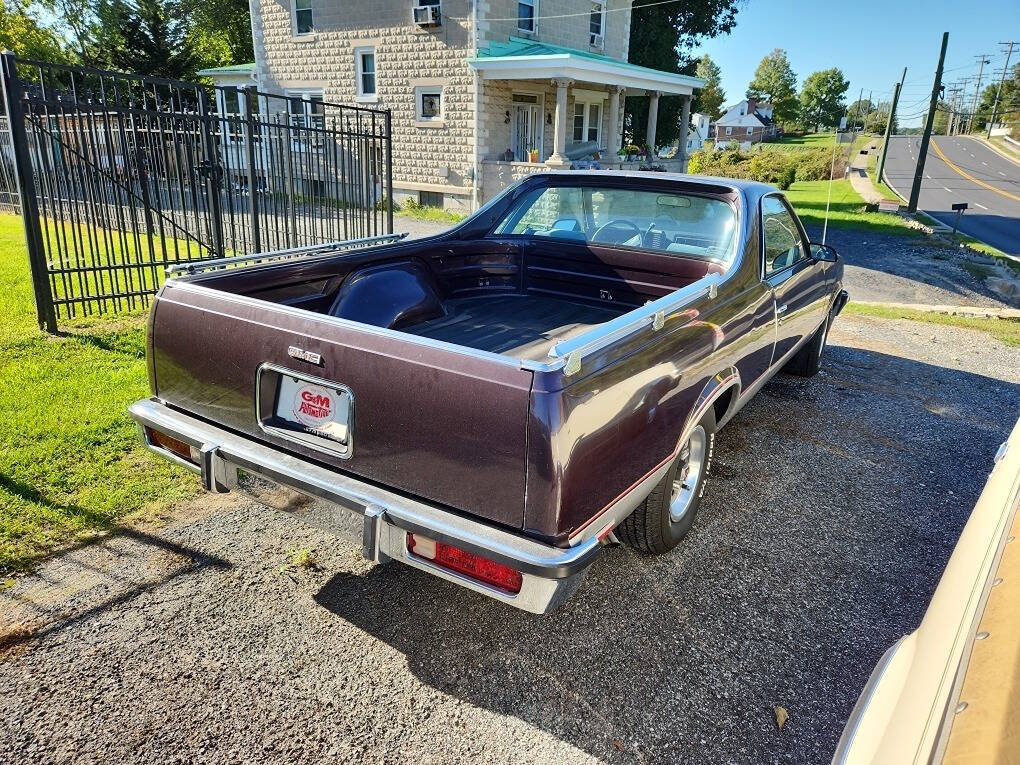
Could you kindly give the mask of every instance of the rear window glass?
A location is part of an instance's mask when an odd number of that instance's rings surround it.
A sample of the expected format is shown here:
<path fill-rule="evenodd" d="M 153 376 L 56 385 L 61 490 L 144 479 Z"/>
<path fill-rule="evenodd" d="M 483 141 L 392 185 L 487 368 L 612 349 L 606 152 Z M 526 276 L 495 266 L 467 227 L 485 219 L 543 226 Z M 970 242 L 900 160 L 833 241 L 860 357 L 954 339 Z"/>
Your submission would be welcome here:
<path fill-rule="evenodd" d="M 720 260 L 728 263 L 733 259 L 736 222 L 736 215 L 731 205 L 720 199 L 689 194 L 610 188 L 563 186 L 539 189 L 526 196 L 496 228 L 496 234 L 561 239 L 597 244 L 631 247 L 684 256 Z"/>

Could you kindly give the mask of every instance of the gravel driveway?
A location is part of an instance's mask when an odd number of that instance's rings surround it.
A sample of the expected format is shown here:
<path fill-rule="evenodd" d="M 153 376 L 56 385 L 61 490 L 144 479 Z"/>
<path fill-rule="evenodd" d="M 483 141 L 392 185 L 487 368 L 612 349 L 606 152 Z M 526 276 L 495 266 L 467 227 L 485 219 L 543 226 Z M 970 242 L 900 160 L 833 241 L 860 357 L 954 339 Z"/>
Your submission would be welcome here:
<path fill-rule="evenodd" d="M 835 247 L 844 260 L 846 285 L 852 300 L 889 303 L 971 306 L 985 308 L 1007 308 L 1011 306 L 985 284 L 984 280 L 967 271 L 963 264 L 969 262 L 951 248 L 934 245 L 928 238 L 891 235 L 835 228 L 828 231 L 827 243 Z M 821 241 L 821 230 L 810 229 L 809 234 L 814 241 Z"/>
<path fill-rule="evenodd" d="M 237 501 L 198 507 L 166 529 L 133 532 L 69 552 L 0 594 L 0 762 L 368 762 L 475 763 L 828 762 L 849 711 L 878 657 L 895 639 L 916 626 L 1020 402 L 1020 362 L 1017 352 L 978 332 L 943 326 L 842 316 L 834 327 L 822 372 L 811 381 L 778 375 L 719 436 L 713 479 L 693 533 L 676 552 L 661 558 L 642 557 L 623 547 L 608 548 L 566 609 L 545 618 L 518 612 L 397 564 L 370 569 L 356 552 L 276 511 Z M 314 547 L 320 567 L 296 570 L 286 566 L 292 549 Z M 786 706 L 791 720 L 778 731 L 773 709 Z"/>

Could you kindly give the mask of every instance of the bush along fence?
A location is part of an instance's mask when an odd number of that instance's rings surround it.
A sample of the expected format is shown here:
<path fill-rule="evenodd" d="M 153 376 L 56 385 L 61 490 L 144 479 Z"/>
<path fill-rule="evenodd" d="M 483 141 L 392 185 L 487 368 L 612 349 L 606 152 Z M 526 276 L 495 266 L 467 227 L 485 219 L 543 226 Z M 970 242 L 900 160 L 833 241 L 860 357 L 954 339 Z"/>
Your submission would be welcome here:
<path fill-rule="evenodd" d="M 393 233 L 390 112 L 260 92 L 254 88 L 221 87 L 20 59 L 7 52 L 1 56 L 6 129 L 0 136 L 0 210 L 23 214 L 40 326 L 55 332 L 60 318 L 132 309 L 145 305 L 162 281 L 167 266 L 183 262 L 280 250 Z"/>

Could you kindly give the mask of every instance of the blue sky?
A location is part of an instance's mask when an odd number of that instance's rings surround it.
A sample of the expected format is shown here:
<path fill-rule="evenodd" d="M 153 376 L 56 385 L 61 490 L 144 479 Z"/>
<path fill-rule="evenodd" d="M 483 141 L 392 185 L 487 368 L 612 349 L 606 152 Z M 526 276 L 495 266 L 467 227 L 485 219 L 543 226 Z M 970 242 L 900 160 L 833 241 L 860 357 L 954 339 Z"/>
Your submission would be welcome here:
<path fill-rule="evenodd" d="M 978 73 L 977 53 L 989 53 L 993 64 L 986 65 L 982 87 L 987 83 L 990 70 L 1001 67 L 1005 57 L 997 42 L 1011 40 L 1020 42 L 1020 6 L 1016 0 L 983 0 L 976 2 L 937 0 L 923 3 L 886 0 L 859 0 L 854 4 L 800 0 L 750 0 L 739 12 L 736 26 L 730 34 L 706 41 L 696 51 L 696 56 L 707 52 L 722 69 L 722 82 L 728 104 L 741 100 L 761 58 L 775 47 L 785 49 L 799 84 L 813 71 L 837 65 L 851 83 L 847 102 L 855 101 L 862 86 L 865 98 L 872 89 L 874 101 L 887 100 L 905 65 L 908 69 L 900 110 L 904 127 L 920 123 L 931 89 L 943 31 L 950 32 L 944 83 Z M 1020 61 L 1020 46 L 1015 47 L 1011 62 Z M 973 97 L 973 80 L 967 87 L 968 99 Z"/>

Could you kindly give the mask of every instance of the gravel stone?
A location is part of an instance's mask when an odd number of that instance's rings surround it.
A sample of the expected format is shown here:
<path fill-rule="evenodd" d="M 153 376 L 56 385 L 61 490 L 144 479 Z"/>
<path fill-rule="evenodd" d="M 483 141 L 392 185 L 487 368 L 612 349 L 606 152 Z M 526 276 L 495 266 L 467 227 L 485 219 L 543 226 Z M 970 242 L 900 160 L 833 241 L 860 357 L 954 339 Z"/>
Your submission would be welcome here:
<path fill-rule="evenodd" d="M 351 548 L 275 510 L 238 499 L 197 507 L 167 528 L 126 533 L 65 553 L 0 594 L 0 762 L 251 763 L 261 762 L 582 763 L 828 763 L 849 712 L 878 658 L 897 638 L 916 627 L 1017 410 L 1020 391 L 1019 353 L 982 333 L 951 327 L 846 316 L 836 320 L 820 374 L 811 380 L 779 375 L 720 433 L 711 483 L 692 534 L 674 553 L 647 558 L 618 545 L 605 550 L 578 593 L 559 613 L 543 617 L 522 613 L 398 564 L 372 568 Z M 318 568 L 289 567 L 293 549 L 314 548 Z M 787 708 L 789 721 L 778 731 L 774 709 Z"/>

